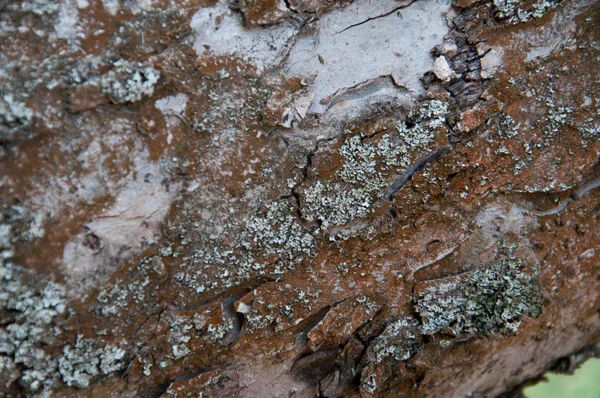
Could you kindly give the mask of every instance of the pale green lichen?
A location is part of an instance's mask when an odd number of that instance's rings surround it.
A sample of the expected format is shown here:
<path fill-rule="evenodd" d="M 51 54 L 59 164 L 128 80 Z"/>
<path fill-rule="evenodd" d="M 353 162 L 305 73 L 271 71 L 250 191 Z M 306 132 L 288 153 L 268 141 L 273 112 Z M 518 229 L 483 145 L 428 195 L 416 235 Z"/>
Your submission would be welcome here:
<path fill-rule="evenodd" d="M 572 106 L 556 88 L 551 76 L 541 81 L 538 87 L 532 87 L 531 89 L 536 101 L 534 111 L 541 115 L 534 122 L 534 126 L 541 130 L 545 138 L 544 145 L 550 145 L 553 138 L 563 131 L 570 127 L 574 127 L 574 110 Z"/>
<path fill-rule="evenodd" d="M 545 120 L 545 124 L 543 128 L 543 132 L 546 137 L 550 138 L 554 136 L 565 126 L 572 124 L 572 120 L 573 108 L 569 106 L 552 106 L 552 104 L 548 104 L 549 106 Z"/>
<path fill-rule="evenodd" d="M 12 247 L 12 242 L 14 231 L 13 233 L 13 228 L 10 224 L 6 223 L 2 223 L 0 226 L 0 256 L 5 259 L 13 256 Z"/>
<path fill-rule="evenodd" d="M 248 326 L 248 332 L 252 333 L 257 330 L 265 329 L 275 321 L 275 316 L 271 314 L 262 314 L 256 313 L 253 309 L 251 313 L 247 314 L 245 318 Z"/>
<path fill-rule="evenodd" d="M 177 360 L 193 353 L 190 347 L 190 343 L 193 338 L 201 337 L 207 345 L 212 346 L 224 340 L 234 327 L 232 320 L 222 317 L 222 321 L 217 323 L 208 323 L 205 315 L 209 315 L 212 310 L 203 313 L 195 313 L 192 317 L 178 316 L 172 316 L 168 321 L 169 328 L 167 336 L 167 342 L 171 350 L 170 355 L 165 359 L 172 360 Z M 147 365 L 149 374 L 149 368 L 152 366 L 149 362 Z"/>
<path fill-rule="evenodd" d="M 466 334 L 487 335 L 497 332 L 508 334 L 516 333 L 520 325 L 522 316 L 526 315 L 536 317 L 541 313 L 541 295 L 537 267 L 531 267 L 517 259 L 503 259 L 471 273 L 466 281 L 455 281 L 421 291 L 416 299 L 416 309 L 423 321 L 422 330 L 423 334 L 432 334 L 441 331 L 455 335 Z"/>
<path fill-rule="evenodd" d="M 313 305 L 323 292 L 319 289 L 305 288 L 300 288 L 292 289 L 290 285 L 281 286 L 277 285 L 274 287 L 278 293 L 286 298 L 284 302 L 272 303 L 265 305 L 265 296 L 255 296 L 253 301 L 257 304 L 252 307 L 249 313 L 245 315 L 247 326 L 245 330 L 251 333 L 265 328 L 285 318 L 288 320 L 301 319 L 308 314 L 314 313 Z"/>
<path fill-rule="evenodd" d="M 84 388 L 88 386 L 92 378 L 122 370 L 126 364 L 127 353 L 124 349 L 107 344 L 102 345 L 95 339 L 85 339 L 79 335 L 74 346 L 67 345 L 58 357 L 48 350 L 63 332 L 59 321 L 65 317 L 66 305 L 63 288 L 51 282 L 40 283 L 31 271 L 9 264 L 0 259 L 0 308 L 8 314 L 0 328 L 0 372 L 5 388 L 9 389 L 13 383 L 17 383 L 28 391 L 37 392 L 51 390 L 60 380 L 70 386 Z"/>
<path fill-rule="evenodd" d="M 539 0 L 535 2 L 520 0 L 493 0 L 494 9 L 496 18 L 500 20 L 506 21 L 511 24 L 517 24 L 521 22 L 527 22 L 533 19 L 540 19 L 551 9 L 561 2 L 561 0 Z"/>
<path fill-rule="evenodd" d="M 117 279 L 112 286 L 103 288 L 97 295 L 97 300 L 99 304 L 97 310 L 101 315 L 106 317 L 113 316 L 121 316 L 121 310 L 123 310 L 127 307 L 128 303 L 127 299 L 129 295 L 129 285 L 124 286 L 122 280 Z"/>
<path fill-rule="evenodd" d="M 374 339 L 368 348 L 366 354 L 366 366 L 363 367 L 361 374 L 361 385 L 360 383 L 361 396 L 374 397 L 384 388 L 388 381 L 384 375 L 388 373 L 391 369 L 395 367 L 397 362 L 408 360 L 421 351 L 424 345 L 423 336 L 420 330 L 420 322 L 416 319 L 410 316 L 406 316 L 395 321 L 390 322 L 385 328 L 381 334 Z"/>
<path fill-rule="evenodd" d="M 361 378 L 361 383 L 360 388 L 370 394 L 374 394 L 377 390 L 377 378 L 375 374 L 368 374 Z"/>
<path fill-rule="evenodd" d="M 579 132 L 584 139 L 591 141 L 596 141 L 600 140 L 600 122 L 596 122 L 591 118 L 583 123 L 579 128 Z"/>
<path fill-rule="evenodd" d="M 247 80 L 249 87 L 235 84 L 229 85 L 225 92 L 221 92 L 222 87 L 218 90 L 214 90 L 214 85 L 223 86 L 223 80 L 218 76 L 212 76 L 213 82 L 207 79 L 199 83 L 198 90 L 209 94 L 205 97 L 206 107 L 202 107 L 202 112 L 196 114 L 190 118 L 190 125 L 194 131 L 206 133 L 210 133 L 210 144 L 221 148 L 225 142 L 233 142 L 243 131 L 235 125 L 241 120 L 256 120 L 263 117 L 265 104 L 271 95 L 271 91 L 262 85 L 259 79 L 251 78 Z"/>
<path fill-rule="evenodd" d="M 112 102 L 118 104 L 139 102 L 142 98 L 151 96 L 154 92 L 154 88 L 160 77 L 160 72 L 152 67 L 139 62 L 123 60 L 118 60 L 113 64 L 114 68 L 106 74 L 100 78 L 100 84 L 104 93 L 108 95 Z"/>
<path fill-rule="evenodd" d="M 37 212 L 33 213 L 21 206 L 15 205 L 10 206 L 0 206 L 0 257 L 7 259 L 11 258 L 14 254 L 11 247 L 16 244 L 34 240 L 43 237 L 45 233 L 44 227 L 45 215 L 41 212 Z"/>
<path fill-rule="evenodd" d="M 520 123 L 518 123 L 509 115 L 502 113 L 498 116 L 498 133 L 502 139 L 511 139 L 516 138 L 519 134 Z"/>
<path fill-rule="evenodd" d="M 21 3 L 21 7 L 23 11 L 29 11 L 37 15 L 53 14 L 58 11 L 60 7 L 60 2 L 53 0 L 28 0 Z"/>
<path fill-rule="evenodd" d="M 579 132 L 583 139 L 582 143 L 585 148 L 589 142 L 600 141 L 600 98 L 592 99 L 592 95 L 584 98 L 584 109 L 589 109 L 591 114 L 582 121 L 578 127 Z M 598 59 L 598 64 L 600 64 L 600 59 Z M 598 83 L 600 83 L 600 79 L 598 79 Z"/>
<path fill-rule="evenodd" d="M 53 385 L 57 362 L 46 350 L 46 346 L 54 341 L 60 330 L 56 324 L 54 319 L 61 317 L 65 310 L 64 291 L 57 285 L 52 283 L 38 284 L 30 271 L 11 264 L 5 264 L 3 259 L 0 259 L 0 308 L 6 311 L 7 317 L 3 319 L 3 324 L 0 328 L 0 356 L 2 364 L 0 374 L 7 385 L 17 382 L 26 389 L 36 391 L 49 388 Z M 18 373 L 14 373 L 15 368 L 19 369 Z"/>
<path fill-rule="evenodd" d="M 372 143 L 364 136 L 356 135 L 345 139 L 339 151 L 343 162 L 342 168 L 336 172 L 338 182 L 324 183 L 318 180 L 303 190 L 303 215 L 310 222 L 320 223 L 320 229 L 325 230 L 330 227 L 344 225 L 352 221 L 368 216 L 374 209 L 374 205 L 381 197 L 393 178 L 401 176 L 431 144 L 435 137 L 437 129 L 444 125 L 447 113 L 447 103 L 433 100 L 425 102 L 416 112 L 411 113 L 407 119 L 397 122 L 397 132 L 382 135 L 377 143 Z"/>
<path fill-rule="evenodd" d="M 172 359 L 178 359 L 190 354 L 192 352 L 187 345 L 191 339 L 190 335 L 188 334 L 194 327 L 194 323 L 192 319 L 181 317 L 175 317 L 169 321 L 169 330 L 167 338 L 167 341 L 171 349 Z"/>
<path fill-rule="evenodd" d="M 156 276 L 157 269 L 161 268 L 160 258 L 156 257 L 147 257 L 141 260 L 136 269 L 137 273 L 135 278 L 125 280 L 118 278 L 111 284 L 105 285 L 98 293 L 96 297 L 98 304 L 94 309 L 98 314 L 105 317 L 118 317 L 125 316 L 130 305 L 138 305 L 142 306 L 147 303 L 149 294 L 152 290 L 152 278 Z"/>
<path fill-rule="evenodd" d="M 15 98 L 13 94 L 9 93 L 0 94 L 0 138 L 8 135 L 28 127 L 31 123 L 33 116 L 33 111 L 27 107 L 25 103 Z"/>
<path fill-rule="evenodd" d="M 244 219 L 241 225 L 234 219 L 219 228 L 229 231 L 240 231 L 232 236 L 232 243 L 224 246 L 219 236 L 207 236 L 203 242 L 199 244 L 191 256 L 185 257 L 181 271 L 174 275 L 175 281 L 199 293 L 217 289 L 222 286 L 227 288 L 247 280 L 256 274 L 262 275 L 266 266 L 264 258 L 276 256 L 277 260 L 274 273 L 279 274 L 296 266 L 307 256 L 312 256 L 316 242 L 310 231 L 299 222 L 293 206 L 286 200 L 280 200 L 255 208 L 249 216 Z M 218 270 L 217 278 L 213 277 L 215 270 Z"/>
<path fill-rule="evenodd" d="M 369 315 L 373 315 L 378 308 L 379 308 L 375 302 L 368 297 L 367 296 L 363 296 L 355 299 L 357 303 L 365 308 L 365 312 Z"/>
<path fill-rule="evenodd" d="M 88 387 L 92 378 L 102 374 L 106 375 L 116 371 L 122 370 L 126 365 L 126 351 L 120 348 L 108 344 L 102 347 L 98 347 L 98 342 L 94 339 L 86 339 L 79 335 L 74 346 L 66 346 L 63 350 L 63 354 L 58 360 L 58 371 L 63 382 L 70 386 L 82 388 Z"/>
<path fill-rule="evenodd" d="M 276 253 L 285 258 L 291 260 L 303 255 L 310 255 L 315 245 L 314 239 L 310 233 L 298 222 L 297 217 L 292 214 L 293 208 L 287 201 L 278 201 L 267 205 L 266 211 L 257 210 L 250 217 L 246 219 L 245 228 L 242 239 L 242 245 L 246 248 L 254 247 L 256 249 L 271 253 Z"/>
<path fill-rule="evenodd" d="M 210 324 L 207 326 L 204 332 L 204 338 L 207 343 L 211 344 L 215 344 L 215 343 L 223 340 L 231 330 L 233 328 L 233 324 L 230 322 L 224 322 L 226 323 L 216 325 Z"/>
<path fill-rule="evenodd" d="M 66 304 L 64 288 L 50 281 L 42 281 L 30 270 L 17 266 L 4 260 L 11 257 L 14 232 L 27 226 L 22 217 L 23 209 L 14 207 L 2 208 L 2 222 L 0 230 L 1 251 L 0 262 L 0 310 L 3 316 L 0 328 L 0 377 L 4 382 L 5 391 L 11 391 L 17 384 L 26 391 L 45 394 L 53 388 L 61 381 L 70 386 L 87 387 L 92 378 L 99 375 L 106 375 L 122 369 L 125 365 L 126 350 L 109 345 L 101 345 L 97 340 L 78 338 L 74 346 L 65 346 L 61 355 L 57 355 L 51 351 L 52 346 L 60 339 L 63 333 L 62 324 L 66 315 Z M 30 239 L 39 236 L 40 223 L 35 216 L 29 227 L 29 231 L 18 231 L 21 238 Z"/>
<path fill-rule="evenodd" d="M 419 330 L 419 322 L 415 319 L 411 317 L 405 317 L 389 324 L 385 329 L 375 340 L 371 348 L 373 358 L 377 363 L 381 363 L 385 357 L 389 357 L 397 361 L 406 361 L 417 353 L 422 349 L 423 343 L 422 336 Z"/>

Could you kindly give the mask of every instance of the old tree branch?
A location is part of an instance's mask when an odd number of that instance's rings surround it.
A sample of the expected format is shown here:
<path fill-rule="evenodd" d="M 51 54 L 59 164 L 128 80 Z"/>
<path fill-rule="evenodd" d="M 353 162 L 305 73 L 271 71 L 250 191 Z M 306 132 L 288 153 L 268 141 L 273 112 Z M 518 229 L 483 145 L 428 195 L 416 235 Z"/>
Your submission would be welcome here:
<path fill-rule="evenodd" d="M 197 397 L 509 397 L 548 370 L 569 371 L 596 352 L 600 334 L 600 162 L 600 4 L 594 0 L 469 0 L 153 1 L 20 0 L 0 3 L 0 386 L 0 396 Z"/>

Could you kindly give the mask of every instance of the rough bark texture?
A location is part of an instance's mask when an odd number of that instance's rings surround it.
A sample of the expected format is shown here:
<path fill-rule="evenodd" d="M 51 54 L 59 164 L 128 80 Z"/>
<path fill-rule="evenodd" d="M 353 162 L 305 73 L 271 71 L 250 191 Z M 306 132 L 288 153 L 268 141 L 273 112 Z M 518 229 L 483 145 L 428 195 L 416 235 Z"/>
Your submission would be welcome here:
<path fill-rule="evenodd" d="M 592 0 L 418 0 L 340 1 L 318 0 L 19 0 L 0 2 L 0 396 L 239 397 L 497 397 L 550 370 L 568 371 L 596 351 L 590 348 L 600 340 L 600 28 L 600 4 Z"/>

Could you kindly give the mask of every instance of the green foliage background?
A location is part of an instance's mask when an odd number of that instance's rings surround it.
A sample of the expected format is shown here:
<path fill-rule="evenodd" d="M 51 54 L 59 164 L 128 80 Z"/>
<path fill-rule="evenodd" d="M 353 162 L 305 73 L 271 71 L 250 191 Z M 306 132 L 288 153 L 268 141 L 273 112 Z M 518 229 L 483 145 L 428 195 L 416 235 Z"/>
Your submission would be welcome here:
<path fill-rule="evenodd" d="M 526 388 L 524 392 L 526 398 L 600 398 L 600 359 L 590 359 L 585 363 L 572 375 L 568 375 L 549 373 L 545 375 L 548 381 L 539 383 L 534 386 Z"/>

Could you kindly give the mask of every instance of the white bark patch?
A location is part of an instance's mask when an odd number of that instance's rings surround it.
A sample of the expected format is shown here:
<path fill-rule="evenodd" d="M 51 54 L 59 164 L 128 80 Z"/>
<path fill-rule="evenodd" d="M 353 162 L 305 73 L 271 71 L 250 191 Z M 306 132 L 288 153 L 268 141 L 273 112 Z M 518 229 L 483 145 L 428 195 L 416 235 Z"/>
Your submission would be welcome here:
<path fill-rule="evenodd" d="M 489 79 L 495 75 L 501 70 L 503 66 L 503 62 L 504 50 L 500 47 L 491 49 L 480 59 L 481 67 L 481 77 L 485 79 Z"/>
<path fill-rule="evenodd" d="M 145 158 L 141 157 L 135 160 L 134 170 L 130 175 L 130 179 L 117 195 L 115 203 L 108 209 L 86 225 L 87 231 L 76 236 L 66 244 L 63 253 L 64 272 L 71 297 L 83 295 L 99 280 L 113 273 L 115 267 L 130 259 L 148 246 L 155 243 L 161 235 L 161 225 L 179 188 L 179 184 L 172 184 L 168 190 L 162 181 L 170 174 L 160 164 L 148 162 Z"/>
<path fill-rule="evenodd" d="M 450 0 L 399 1 L 395 0 L 359 0 L 347 7 L 335 10 L 308 26 L 299 34 L 297 25 L 292 22 L 283 22 L 275 26 L 246 28 L 240 13 L 231 10 L 226 2 L 222 0 L 214 7 L 201 9 L 194 14 L 191 23 L 195 36 L 194 48 L 200 56 L 234 56 L 253 64 L 260 71 L 280 65 L 289 50 L 289 55 L 282 67 L 286 76 L 305 76 L 312 84 L 307 102 L 310 106 L 303 106 L 300 118 L 307 114 L 323 114 L 334 106 L 343 113 L 353 114 L 381 98 L 396 101 L 405 101 L 407 93 L 420 94 L 425 91 L 419 79 L 433 67 L 433 58 L 430 53 L 431 49 L 442 42 L 449 30 L 444 15 L 450 10 Z M 390 86 L 382 77 L 389 77 L 394 84 Z M 396 86 L 404 87 L 403 93 L 399 93 Z"/>
<path fill-rule="evenodd" d="M 116 15 L 120 10 L 121 9 L 121 5 L 119 0 L 102 0 L 103 6 L 106 11 L 110 14 L 112 15 Z"/>
<path fill-rule="evenodd" d="M 172 96 L 165 97 L 156 101 L 154 106 L 164 115 L 168 115 L 177 114 L 181 115 L 185 110 L 187 106 L 188 97 L 184 94 L 181 93 L 176 95 Z"/>
<path fill-rule="evenodd" d="M 276 26 L 268 27 L 248 28 L 244 27 L 241 14 L 230 9 L 227 1 L 221 0 L 215 7 L 203 8 L 195 13 L 190 24 L 195 34 L 194 48 L 200 56 L 209 55 L 220 56 L 224 55 L 237 57 L 255 65 L 259 71 L 274 65 L 283 59 L 288 42 L 298 30 L 296 26 L 289 22 L 284 22 Z"/>
<path fill-rule="evenodd" d="M 433 61 L 430 51 L 434 46 L 441 43 L 448 30 L 444 15 L 450 8 L 450 2 L 446 0 L 426 0 L 418 1 L 402 9 L 402 3 L 392 0 L 385 0 L 374 2 L 367 0 L 360 0 L 347 7 L 330 13 L 317 22 L 317 35 L 300 38 L 291 51 L 286 70 L 288 75 L 314 76 L 313 92 L 314 96 L 309 113 L 322 113 L 327 109 L 328 103 L 335 99 L 338 91 L 358 85 L 381 76 L 391 76 L 396 84 L 403 86 L 415 93 L 424 92 L 420 79 L 425 72 L 432 69 Z"/>
<path fill-rule="evenodd" d="M 77 6 L 74 1 L 67 0 L 61 4 L 58 16 L 58 19 L 54 26 L 57 37 L 75 42 L 80 31 L 77 25 L 79 18 L 79 14 Z"/>

